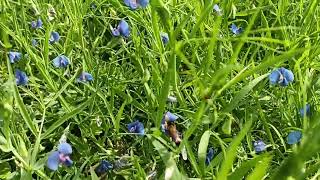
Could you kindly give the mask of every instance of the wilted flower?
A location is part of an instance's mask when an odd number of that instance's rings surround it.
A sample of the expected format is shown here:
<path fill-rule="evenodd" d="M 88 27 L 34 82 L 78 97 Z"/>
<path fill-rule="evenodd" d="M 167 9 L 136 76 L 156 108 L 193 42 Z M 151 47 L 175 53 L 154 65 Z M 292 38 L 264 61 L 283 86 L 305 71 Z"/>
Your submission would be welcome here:
<path fill-rule="evenodd" d="M 22 56 L 23 55 L 19 52 L 9 52 L 8 56 L 11 63 L 14 63 L 20 60 Z"/>
<path fill-rule="evenodd" d="M 32 46 L 37 46 L 38 44 L 37 40 L 36 39 L 32 39 L 31 42 Z"/>
<path fill-rule="evenodd" d="M 287 139 L 287 143 L 291 145 L 294 144 L 298 143 L 301 139 L 302 137 L 302 133 L 299 131 L 293 131 L 289 133 Z"/>
<path fill-rule="evenodd" d="M 178 118 L 179 117 L 169 112 L 166 112 L 164 115 L 164 116 L 161 123 L 161 127 L 162 131 L 166 133 L 167 135 L 171 137 L 173 141 L 177 144 L 180 144 L 181 140 L 180 134 L 177 130 L 175 122 Z"/>
<path fill-rule="evenodd" d="M 149 0 L 124 0 L 125 5 L 129 7 L 130 7 L 130 9 L 134 10 L 138 8 L 139 7 L 145 8 L 149 3 Z"/>
<path fill-rule="evenodd" d="M 69 60 L 66 56 L 62 55 L 61 55 L 57 56 L 57 57 L 53 59 L 53 65 L 58 68 L 66 68 L 69 64 Z"/>
<path fill-rule="evenodd" d="M 126 158 L 123 157 L 121 158 L 120 159 L 115 161 L 114 164 L 115 168 L 118 169 L 119 169 L 128 165 L 128 160 L 127 162 Z"/>
<path fill-rule="evenodd" d="M 137 121 L 131 123 L 127 125 L 128 131 L 132 133 L 136 133 L 140 135 L 144 135 L 144 127 L 142 123 L 137 120 Z"/>
<path fill-rule="evenodd" d="M 63 164 L 68 167 L 72 165 L 73 163 L 73 162 L 70 158 L 71 153 L 72 155 L 72 148 L 70 144 L 66 143 L 60 143 L 58 147 L 58 151 L 55 151 L 50 154 L 47 161 L 47 167 L 52 170 L 54 171 L 57 170 L 60 163 Z"/>
<path fill-rule="evenodd" d="M 93 80 L 93 78 L 91 74 L 86 72 L 82 72 L 77 80 L 77 82 L 89 82 Z"/>
<path fill-rule="evenodd" d="M 282 67 L 280 68 L 275 70 L 269 75 L 269 79 L 271 84 L 279 84 L 281 86 L 286 86 L 291 82 L 293 82 L 294 78 L 293 72 L 289 70 Z"/>
<path fill-rule="evenodd" d="M 15 74 L 16 84 L 19 85 L 27 85 L 28 81 L 28 78 L 25 72 L 21 71 L 17 69 L 15 70 Z"/>
<path fill-rule="evenodd" d="M 162 119 L 161 126 L 162 131 L 167 133 L 166 123 L 169 122 L 173 122 L 179 118 L 179 117 L 175 115 L 168 111 L 168 112 L 165 113 Z"/>
<path fill-rule="evenodd" d="M 113 169 L 113 165 L 108 161 L 104 160 L 103 159 L 100 163 L 95 169 L 96 174 L 100 176 L 101 175 L 105 173 L 107 171 Z"/>
<path fill-rule="evenodd" d="M 160 33 L 161 39 L 164 45 L 168 44 L 169 40 L 169 37 L 167 33 L 163 32 Z"/>
<path fill-rule="evenodd" d="M 241 33 L 242 33 L 243 30 L 242 27 L 239 27 L 239 28 L 234 24 L 232 24 L 230 29 L 232 29 L 230 30 L 234 33 L 233 34 L 237 35 Z"/>
<path fill-rule="evenodd" d="M 52 8 L 54 7 L 50 5 L 48 9 L 48 17 L 49 21 L 53 20 L 56 16 L 56 12 L 54 8 Z"/>
<path fill-rule="evenodd" d="M 212 147 L 210 148 L 209 149 L 209 150 L 207 154 L 205 162 L 207 166 L 208 165 L 209 165 L 212 160 L 214 155 L 214 151 Z"/>
<path fill-rule="evenodd" d="M 266 144 L 261 140 L 257 140 L 259 141 L 254 142 L 254 148 L 256 153 L 260 153 L 264 151 L 265 151 L 266 147 Z"/>
<path fill-rule="evenodd" d="M 121 20 L 118 26 L 116 27 L 118 28 L 113 28 L 112 31 L 113 36 L 117 36 L 115 37 L 122 35 L 120 36 L 127 37 L 130 35 L 130 28 L 128 24 L 125 20 Z"/>
<path fill-rule="evenodd" d="M 213 8 L 217 13 L 220 17 L 222 15 L 222 11 L 218 5 L 216 3 L 213 7 Z"/>
<path fill-rule="evenodd" d="M 311 108 L 310 104 L 308 104 L 304 107 L 306 108 L 302 108 L 301 107 L 300 112 L 301 117 L 304 117 L 306 114 L 306 116 L 310 116 L 311 114 Z"/>
<path fill-rule="evenodd" d="M 177 102 L 177 98 L 173 96 L 168 96 L 167 101 L 170 102 L 174 103 Z"/>
<path fill-rule="evenodd" d="M 31 27 L 35 29 L 41 28 L 43 24 L 41 19 L 40 18 L 36 21 L 32 21 L 31 23 Z"/>
<path fill-rule="evenodd" d="M 58 32 L 51 32 L 50 39 L 49 40 L 50 44 L 52 44 L 59 41 L 60 37 L 60 36 Z"/>

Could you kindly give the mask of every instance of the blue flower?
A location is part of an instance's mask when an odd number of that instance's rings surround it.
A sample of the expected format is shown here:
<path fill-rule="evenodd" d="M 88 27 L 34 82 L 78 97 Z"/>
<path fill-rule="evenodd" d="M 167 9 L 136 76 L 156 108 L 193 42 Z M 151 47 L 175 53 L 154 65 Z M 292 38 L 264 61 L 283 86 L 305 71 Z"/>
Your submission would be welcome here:
<path fill-rule="evenodd" d="M 16 84 L 19 85 L 27 85 L 28 83 L 28 78 L 25 72 L 21 71 L 17 69 L 15 71 Z"/>
<path fill-rule="evenodd" d="M 167 33 L 163 32 L 160 33 L 161 39 L 164 45 L 168 44 L 169 40 L 169 37 Z"/>
<path fill-rule="evenodd" d="M 35 29 L 41 28 L 43 24 L 41 19 L 40 18 L 36 21 L 32 21 L 31 23 L 31 27 Z"/>
<path fill-rule="evenodd" d="M 302 137 L 302 133 L 299 131 L 293 131 L 289 133 L 287 139 L 287 143 L 291 145 L 294 144 L 298 143 L 301 139 Z"/>
<path fill-rule="evenodd" d="M 259 141 L 254 142 L 254 148 L 256 152 L 256 153 L 260 153 L 266 150 L 266 144 L 261 140 L 257 140 Z"/>
<path fill-rule="evenodd" d="M 168 112 L 165 113 L 162 119 L 161 126 L 162 131 L 167 133 L 168 129 L 167 124 L 167 122 L 172 122 L 176 121 L 179 117 L 175 115 L 168 111 Z"/>
<path fill-rule="evenodd" d="M 222 11 L 218 5 L 216 3 L 213 7 L 213 8 L 217 13 L 220 17 L 222 15 Z"/>
<path fill-rule="evenodd" d="M 134 10 L 138 8 L 139 7 L 145 8 L 149 3 L 149 0 L 124 0 L 125 5 L 129 7 L 130 7 L 130 9 Z"/>
<path fill-rule="evenodd" d="M 300 109 L 300 113 L 301 117 L 304 117 L 306 114 L 306 116 L 310 116 L 311 114 L 311 108 L 310 104 L 307 104 L 305 107 L 305 109 L 303 108 Z"/>
<path fill-rule="evenodd" d="M 243 30 L 240 26 L 239 28 L 234 24 L 232 24 L 230 29 L 232 29 L 230 30 L 234 33 L 232 34 L 239 35 L 241 33 L 242 33 Z"/>
<path fill-rule="evenodd" d="M 294 78 L 293 72 L 289 70 L 282 67 L 280 68 L 275 70 L 269 75 L 269 79 L 271 84 L 279 84 L 281 86 L 286 86 L 291 82 L 293 82 Z"/>
<path fill-rule="evenodd" d="M 57 32 L 51 32 L 51 35 L 49 40 L 50 44 L 52 44 L 59 41 L 60 37 L 59 33 Z"/>
<path fill-rule="evenodd" d="M 55 151 L 50 154 L 47 161 L 47 167 L 52 170 L 54 171 L 57 170 L 60 163 L 63 164 L 68 167 L 72 165 L 73 163 L 73 162 L 70 158 L 71 153 L 72 155 L 72 148 L 70 144 L 66 143 L 62 143 L 58 145 L 58 151 Z"/>
<path fill-rule="evenodd" d="M 100 163 L 95 169 L 96 174 L 100 175 L 104 173 L 109 170 L 113 169 L 113 165 L 109 162 L 105 160 L 102 160 Z"/>
<path fill-rule="evenodd" d="M 212 147 L 210 148 L 209 149 L 209 150 L 207 154 L 205 162 L 207 166 L 208 165 L 209 165 L 212 160 L 214 155 L 214 151 Z"/>
<path fill-rule="evenodd" d="M 144 127 L 142 123 L 137 120 L 137 121 L 131 123 L 127 125 L 128 131 L 132 133 L 138 133 L 140 135 L 144 135 Z"/>
<path fill-rule="evenodd" d="M 61 55 L 57 56 L 57 57 L 53 59 L 53 65 L 57 68 L 66 68 L 69 64 L 69 60 L 66 56 L 62 55 Z"/>
<path fill-rule="evenodd" d="M 9 52 L 8 56 L 11 63 L 17 62 L 18 61 L 22 58 L 22 54 L 19 52 Z"/>
<path fill-rule="evenodd" d="M 36 39 L 32 39 L 31 42 L 32 46 L 34 46 L 34 47 L 38 45 L 38 43 Z"/>
<path fill-rule="evenodd" d="M 93 78 L 91 74 L 86 72 L 82 72 L 77 80 L 77 82 L 89 82 L 93 80 Z"/>
<path fill-rule="evenodd" d="M 117 28 L 112 29 L 112 32 L 113 36 L 117 36 L 115 37 L 122 35 L 120 36 L 127 37 L 130 35 L 130 28 L 128 24 L 125 20 L 121 20 L 118 26 L 117 27 Z"/>

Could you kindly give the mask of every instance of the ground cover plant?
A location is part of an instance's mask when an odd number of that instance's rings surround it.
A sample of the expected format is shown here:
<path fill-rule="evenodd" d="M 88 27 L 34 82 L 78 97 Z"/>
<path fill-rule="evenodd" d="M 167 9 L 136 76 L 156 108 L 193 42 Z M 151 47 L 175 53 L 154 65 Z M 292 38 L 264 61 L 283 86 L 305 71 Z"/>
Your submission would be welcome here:
<path fill-rule="evenodd" d="M 40 0 L 0 0 L 0 179 L 173 179 L 251 179 L 319 179 L 320 117 L 318 112 L 320 87 L 319 71 L 320 67 L 319 57 L 320 9 L 318 0 L 245 0 L 225 1 L 203 0 L 71 0 L 52 1 Z"/>

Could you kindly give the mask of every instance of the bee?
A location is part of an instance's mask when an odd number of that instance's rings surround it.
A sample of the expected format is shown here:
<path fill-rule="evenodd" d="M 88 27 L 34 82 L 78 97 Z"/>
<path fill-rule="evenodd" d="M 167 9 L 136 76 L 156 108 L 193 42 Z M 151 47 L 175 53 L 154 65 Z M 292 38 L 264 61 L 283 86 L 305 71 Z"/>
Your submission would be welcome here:
<path fill-rule="evenodd" d="M 171 122 L 167 121 L 166 123 L 166 127 L 168 134 L 177 145 L 179 145 L 181 141 L 180 133 L 178 132 L 176 128 L 176 124 L 173 122 Z"/>

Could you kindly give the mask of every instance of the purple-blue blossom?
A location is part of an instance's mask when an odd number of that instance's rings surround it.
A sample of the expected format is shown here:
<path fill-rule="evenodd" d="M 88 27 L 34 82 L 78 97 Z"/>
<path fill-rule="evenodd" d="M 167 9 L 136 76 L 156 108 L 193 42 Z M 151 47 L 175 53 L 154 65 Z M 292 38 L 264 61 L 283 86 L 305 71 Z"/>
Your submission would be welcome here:
<path fill-rule="evenodd" d="M 95 169 L 96 174 L 100 176 L 101 175 L 105 173 L 107 171 L 113 169 L 113 165 L 108 161 L 106 160 L 102 160 L 100 163 Z"/>
<path fill-rule="evenodd" d="M 287 139 L 287 143 L 291 145 L 294 144 L 298 143 L 301 139 L 302 137 L 302 133 L 299 131 L 293 131 L 289 133 Z"/>
<path fill-rule="evenodd" d="M 31 23 L 31 27 L 35 29 L 37 29 L 41 28 L 43 24 L 41 19 L 40 18 L 36 21 L 32 21 Z"/>
<path fill-rule="evenodd" d="M 116 37 L 118 36 L 129 37 L 130 33 L 130 28 L 128 24 L 125 20 L 121 20 L 118 26 L 116 27 L 118 28 L 113 28 L 112 31 L 113 36 L 117 36 Z"/>
<path fill-rule="evenodd" d="M 128 131 L 132 133 L 136 133 L 140 135 L 144 135 L 145 131 L 144 130 L 144 125 L 140 122 L 138 120 L 136 121 L 131 123 L 127 125 Z"/>
<path fill-rule="evenodd" d="M 164 45 L 168 44 L 169 40 L 169 37 L 167 33 L 163 32 L 161 32 L 160 35 L 162 41 Z"/>
<path fill-rule="evenodd" d="M 18 86 L 21 85 L 23 86 L 28 84 L 28 79 L 29 81 L 28 77 L 25 72 L 22 71 L 18 69 L 15 70 L 15 75 L 16 83 Z"/>
<path fill-rule="evenodd" d="M 85 72 L 82 72 L 79 77 L 78 79 L 77 77 L 77 82 L 89 82 L 93 80 L 93 76 L 89 73 Z"/>
<path fill-rule="evenodd" d="M 149 4 L 149 0 L 124 0 L 125 5 L 129 7 L 130 7 L 131 10 L 135 10 L 140 7 L 143 8 L 147 8 L 145 7 Z"/>
<path fill-rule="evenodd" d="M 22 58 L 22 54 L 19 52 L 9 52 L 8 55 L 9 59 L 11 63 L 14 63 L 18 61 Z"/>
<path fill-rule="evenodd" d="M 59 68 L 66 68 L 69 64 L 69 60 L 66 56 L 62 55 L 61 55 L 57 56 L 57 57 L 53 59 L 52 64 L 53 62 L 54 67 Z"/>
<path fill-rule="evenodd" d="M 305 107 L 300 109 L 300 113 L 301 117 L 307 116 L 311 116 L 311 105 L 309 104 L 308 103 Z"/>
<path fill-rule="evenodd" d="M 281 86 L 288 86 L 289 83 L 293 82 L 294 78 L 292 71 L 282 67 L 271 72 L 271 74 L 269 76 L 270 83 L 274 85 L 275 84 L 279 84 Z"/>
<path fill-rule="evenodd" d="M 243 30 L 242 27 L 238 27 L 234 24 L 232 24 L 230 30 L 231 28 L 232 33 L 236 35 L 240 35 L 238 34 L 242 33 Z"/>
<path fill-rule="evenodd" d="M 209 149 L 206 156 L 206 160 L 205 161 L 206 165 L 209 165 L 212 160 L 214 156 L 214 150 L 212 147 L 210 148 Z"/>
<path fill-rule="evenodd" d="M 259 141 L 255 141 L 253 145 L 254 145 L 254 148 L 256 153 L 260 153 L 266 150 L 266 144 L 261 140 L 257 140 Z"/>
<path fill-rule="evenodd" d="M 49 40 L 50 44 L 52 44 L 59 41 L 60 40 L 60 36 L 58 32 L 51 32 L 51 34 Z"/>
<path fill-rule="evenodd" d="M 52 170 L 55 171 L 58 169 L 60 163 L 68 167 L 72 165 L 73 163 L 73 162 L 70 158 L 71 153 L 72 155 L 72 148 L 70 144 L 68 143 L 62 143 L 58 145 L 58 150 L 51 153 L 48 158 L 47 163 L 47 167 Z"/>

